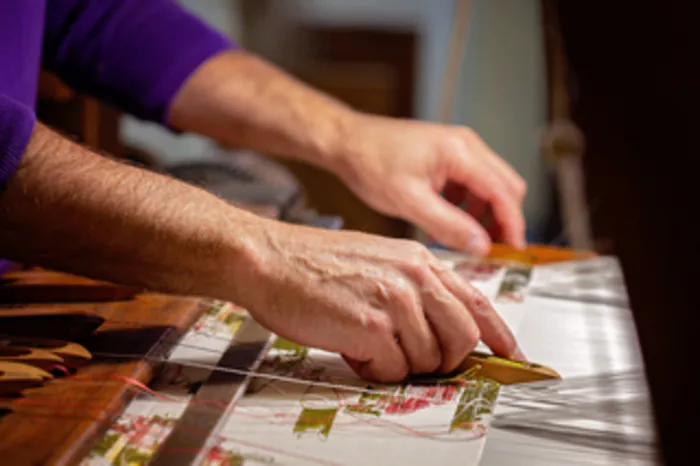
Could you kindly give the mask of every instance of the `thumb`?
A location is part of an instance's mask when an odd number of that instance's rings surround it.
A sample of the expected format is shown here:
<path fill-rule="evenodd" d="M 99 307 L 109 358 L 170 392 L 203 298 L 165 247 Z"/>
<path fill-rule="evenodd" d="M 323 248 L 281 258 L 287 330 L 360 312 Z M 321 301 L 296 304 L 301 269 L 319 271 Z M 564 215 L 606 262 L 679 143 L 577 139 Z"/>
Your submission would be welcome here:
<path fill-rule="evenodd" d="M 410 205 L 407 217 L 430 235 L 446 246 L 476 255 L 487 255 L 492 244 L 486 231 L 473 217 L 444 199 L 427 187 L 422 187 L 414 192 L 414 198 Z"/>

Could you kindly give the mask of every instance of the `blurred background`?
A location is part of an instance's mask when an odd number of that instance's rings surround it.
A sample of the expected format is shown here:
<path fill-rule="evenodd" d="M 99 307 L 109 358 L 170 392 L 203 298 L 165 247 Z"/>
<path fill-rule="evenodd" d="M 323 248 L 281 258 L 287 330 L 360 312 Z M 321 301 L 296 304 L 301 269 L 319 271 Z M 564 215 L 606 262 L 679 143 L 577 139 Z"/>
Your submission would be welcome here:
<path fill-rule="evenodd" d="M 604 223 L 592 215 L 590 226 L 587 205 L 595 215 L 595 202 L 587 198 L 580 179 L 580 139 L 567 118 L 571 87 L 557 46 L 556 21 L 546 0 L 181 0 L 181 4 L 246 48 L 274 62 L 302 80 L 333 95 L 360 110 L 391 116 L 437 121 L 470 126 L 526 179 L 530 188 L 524 205 L 530 242 L 565 245 L 611 254 Z M 332 175 L 292 162 L 281 162 L 235 148 L 217 146 L 212 141 L 193 135 L 172 133 L 153 124 L 143 122 L 82 96 L 74 95 L 48 74 L 42 77 L 39 111 L 40 118 L 98 149 L 200 185 L 240 205 L 290 221 L 354 229 L 398 237 L 423 237 L 403 222 L 378 214 L 359 201 Z M 225 152 L 238 152 L 237 157 L 224 157 Z"/>

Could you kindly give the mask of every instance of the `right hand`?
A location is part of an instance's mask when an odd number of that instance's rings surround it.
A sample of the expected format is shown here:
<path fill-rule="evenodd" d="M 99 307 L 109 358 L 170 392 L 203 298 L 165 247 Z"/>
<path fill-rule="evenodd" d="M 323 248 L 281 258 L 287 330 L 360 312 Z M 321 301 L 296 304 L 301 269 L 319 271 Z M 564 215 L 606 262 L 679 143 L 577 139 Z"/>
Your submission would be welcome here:
<path fill-rule="evenodd" d="M 338 232 L 271 222 L 264 230 L 257 266 L 243 280 L 248 291 L 241 302 L 259 323 L 279 335 L 295 342 L 342 354 L 356 373 L 363 378 L 384 382 L 398 382 L 411 373 L 449 372 L 457 368 L 481 339 L 498 355 L 519 359 L 523 358 L 509 329 L 485 296 L 443 264 L 421 244 L 413 241 L 393 239 L 349 231 Z"/>

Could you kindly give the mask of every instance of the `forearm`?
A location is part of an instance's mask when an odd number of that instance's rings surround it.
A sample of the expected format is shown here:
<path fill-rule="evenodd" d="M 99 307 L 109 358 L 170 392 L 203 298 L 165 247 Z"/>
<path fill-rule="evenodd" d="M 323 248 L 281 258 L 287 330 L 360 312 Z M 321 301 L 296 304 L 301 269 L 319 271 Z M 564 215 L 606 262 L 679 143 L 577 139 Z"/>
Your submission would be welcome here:
<path fill-rule="evenodd" d="M 0 197 L 0 257 L 163 292 L 236 299 L 236 277 L 254 264 L 254 239 L 261 219 L 234 208 L 204 191 L 162 176 L 104 158 L 66 139 L 37 123 L 20 165 Z"/>
<path fill-rule="evenodd" d="M 245 147 L 280 156 L 292 157 L 319 166 L 328 168 L 334 165 L 336 156 L 350 132 L 355 112 L 345 105 L 307 86 L 266 62 L 242 51 L 231 51 L 214 57 L 204 64 L 188 79 L 174 99 L 169 116 L 169 123 L 178 129 L 199 133 L 235 147 Z"/>

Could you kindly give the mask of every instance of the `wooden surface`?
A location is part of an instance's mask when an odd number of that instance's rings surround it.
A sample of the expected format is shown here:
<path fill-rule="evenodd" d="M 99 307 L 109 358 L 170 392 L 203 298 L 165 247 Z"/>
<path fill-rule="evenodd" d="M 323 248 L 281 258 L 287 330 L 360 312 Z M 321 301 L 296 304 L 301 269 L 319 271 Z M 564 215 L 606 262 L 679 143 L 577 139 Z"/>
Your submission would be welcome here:
<path fill-rule="evenodd" d="M 156 362 L 139 359 L 140 354 L 155 358 L 161 357 L 178 338 L 205 310 L 202 301 L 195 298 L 180 298 L 151 294 L 136 294 L 129 290 L 76 277 L 41 271 L 15 272 L 3 278 L 4 297 L 12 296 L 12 300 L 0 304 L 0 327 L 3 312 L 25 311 L 30 314 L 34 308 L 51 309 L 58 313 L 78 310 L 100 316 L 106 320 L 92 335 L 84 335 L 78 340 L 93 353 L 94 360 L 72 376 L 57 377 L 42 387 L 24 391 L 24 397 L 13 400 L 3 400 L 2 409 L 10 407 L 12 411 L 0 417 L 0 463 L 14 466 L 31 465 L 65 465 L 76 464 L 86 455 L 112 419 L 119 413 L 134 391 L 124 377 L 146 383 L 152 379 Z M 62 282 L 70 297 L 71 302 L 51 303 L 47 301 L 47 295 L 59 299 Z M 129 354 L 134 356 L 121 359 L 101 357 L 101 353 Z M 13 282 L 24 288 L 20 293 L 10 293 L 7 289 Z M 106 296 L 110 293 L 121 301 L 108 301 Z M 36 293 L 32 300 L 32 285 Z"/>
<path fill-rule="evenodd" d="M 118 110 L 95 99 L 75 92 L 54 74 L 45 70 L 41 72 L 37 95 L 37 116 L 42 122 L 79 141 L 98 151 L 120 158 L 124 155 L 124 149 L 119 137 L 119 126 L 121 114 Z"/>
<path fill-rule="evenodd" d="M 133 298 L 139 290 L 114 285 L 109 283 L 93 281 L 85 278 L 37 269 L 9 271 L 0 278 L 0 306 L 7 307 L 15 305 L 22 306 L 41 303 L 83 303 L 106 302 L 125 300 Z"/>

